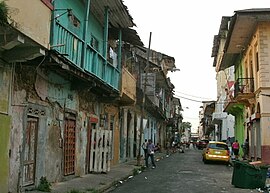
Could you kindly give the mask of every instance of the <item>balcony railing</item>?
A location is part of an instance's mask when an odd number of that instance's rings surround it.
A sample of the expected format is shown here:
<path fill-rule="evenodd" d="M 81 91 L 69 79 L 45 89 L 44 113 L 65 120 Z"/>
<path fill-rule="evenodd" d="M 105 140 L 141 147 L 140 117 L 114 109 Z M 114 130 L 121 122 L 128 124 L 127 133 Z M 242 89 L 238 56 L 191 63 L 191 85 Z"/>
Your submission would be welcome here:
<path fill-rule="evenodd" d="M 234 85 L 234 89 L 232 92 L 228 92 L 226 101 L 224 104 L 224 111 L 229 112 L 230 112 L 231 108 L 231 107 L 235 107 L 236 104 L 243 104 L 248 106 L 250 104 L 250 100 L 255 97 L 254 90 L 254 79 L 252 78 L 238 78 Z M 239 108 L 241 108 L 240 105 Z"/>
<path fill-rule="evenodd" d="M 84 59 L 83 57 L 84 41 L 78 36 L 74 33 L 70 31 L 63 26 L 58 22 L 55 23 L 54 35 L 52 45 L 53 45 L 52 49 L 56 50 L 58 52 L 71 62 L 76 66 L 88 72 L 117 90 L 119 90 L 119 77 L 120 73 L 116 66 L 114 66 L 110 63 L 96 50 L 89 44 L 87 42 L 85 54 Z"/>
<path fill-rule="evenodd" d="M 239 95 L 240 94 L 249 94 L 254 92 L 254 79 L 252 78 L 238 78 L 234 85 L 234 95 L 235 97 Z"/>

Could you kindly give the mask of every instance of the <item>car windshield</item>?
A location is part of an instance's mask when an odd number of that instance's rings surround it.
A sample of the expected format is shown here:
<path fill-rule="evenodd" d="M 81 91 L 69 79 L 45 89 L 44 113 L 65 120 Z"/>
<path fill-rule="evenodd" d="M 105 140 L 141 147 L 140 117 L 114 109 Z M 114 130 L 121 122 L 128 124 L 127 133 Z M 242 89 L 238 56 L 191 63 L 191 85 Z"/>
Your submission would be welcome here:
<path fill-rule="evenodd" d="M 228 150 L 228 146 L 226 144 L 212 143 L 211 143 L 207 146 L 212 149 L 213 149 Z"/>

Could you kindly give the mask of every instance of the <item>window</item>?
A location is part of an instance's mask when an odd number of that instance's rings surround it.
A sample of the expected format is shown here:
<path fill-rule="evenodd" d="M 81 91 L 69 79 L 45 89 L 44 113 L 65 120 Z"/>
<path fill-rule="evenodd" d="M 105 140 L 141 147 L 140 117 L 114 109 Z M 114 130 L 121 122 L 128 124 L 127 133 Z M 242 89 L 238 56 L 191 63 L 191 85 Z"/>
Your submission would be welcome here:
<path fill-rule="evenodd" d="M 257 73 L 259 70 L 259 59 L 258 52 L 256 52 L 256 67 Z"/>
<path fill-rule="evenodd" d="M 73 14 L 71 13 L 73 12 L 69 12 L 68 14 L 70 22 L 72 23 L 74 27 L 79 28 L 80 26 L 80 22 L 78 18 Z"/>
<path fill-rule="evenodd" d="M 212 143 L 211 144 L 210 143 L 208 147 L 212 149 L 213 149 L 228 150 L 228 146 L 226 144 Z"/>
<path fill-rule="evenodd" d="M 92 34 L 91 38 L 91 42 L 90 42 L 92 47 L 98 51 L 99 49 L 99 43 L 97 39 L 98 38 L 95 38 Z"/>

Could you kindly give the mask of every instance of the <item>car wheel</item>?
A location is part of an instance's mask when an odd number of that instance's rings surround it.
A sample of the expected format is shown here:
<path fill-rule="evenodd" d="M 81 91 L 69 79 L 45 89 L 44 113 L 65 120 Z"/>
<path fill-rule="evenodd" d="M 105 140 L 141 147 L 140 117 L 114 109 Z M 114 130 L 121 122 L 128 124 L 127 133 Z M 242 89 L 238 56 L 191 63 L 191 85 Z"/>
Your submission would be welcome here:
<path fill-rule="evenodd" d="M 230 166 L 231 164 L 229 161 L 225 163 L 227 165 L 225 166 Z"/>
<path fill-rule="evenodd" d="M 207 164 L 207 160 L 203 157 L 203 160 L 204 164 Z"/>

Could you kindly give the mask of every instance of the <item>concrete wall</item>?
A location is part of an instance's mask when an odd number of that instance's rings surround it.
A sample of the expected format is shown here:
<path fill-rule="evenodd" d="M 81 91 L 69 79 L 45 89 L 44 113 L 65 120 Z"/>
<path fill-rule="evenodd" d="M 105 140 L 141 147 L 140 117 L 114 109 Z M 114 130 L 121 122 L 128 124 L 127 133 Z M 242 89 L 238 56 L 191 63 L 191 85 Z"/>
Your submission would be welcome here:
<path fill-rule="evenodd" d="M 87 134 L 87 120 L 91 113 L 99 117 L 100 113 L 104 114 L 108 114 L 108 118 L 114 116 L 114 139 L 113 143 L 117 146 L 114 147 L 114 155 L 110 155 L 114 164 L 118 163 L 119 157 L 119 136 L 118 107 L 113 105 L 106 105 L 99 102 L 94 94 L 86 90 L 77 90 L 71 89 L 71 83 L 58 75 L 48 71 L 45 73 L 39 70 L 34 73 L 33 67 L 17 66 L 14 77 L 14 83 L 12 92 L 11 107 L 12 120 L 10 125 L 9 122 L 10 117 L 1 116 L 1 124 L 4 124 L 3 130 L 5 140 L 1 140 L 3 144 L 0 149 L 8 155 L 7 142 L 10 141 L 9 147 L 10 151 L 10 160 L 9 164 L 11 169 L 9 175 L 9 192 L 18 192 L 17 188 L 22 182 L 22 164 L 24 148 L 25 134 L 26 125 L 28 116 L 36 117 L 38 120 L 38 129 L 37 144 L 35 186 L 39 183 L 39 179 L 44 175 L 49 182 L 58 182 L 64 180 L 63 161 L 63 148 L 65 116 L 67 112 L 74 114 L 76 121 L 76 125 L 75 176 L 80 176 L 85 175 Z M 4 184 L 7 179 L 7 175 L 1 175 L 0 182 Z M 3 156 L 3 161 L 8 166 L 8 157 Z M 4 131 L 10 131 L 10 138 L 6 138 L 9 134 Z M 109 129 L 109 121 L 104 128 Z M 7 166 L 3 174 L 8 171 Z M 100 125 L 97 122 L 97 127 Z"/>
<path fill-rule="evenodd" d="M 35 41 L 46 48 L 48 48 L 49 44 L 50 27 L 51 23 L 50 24 L 51 16 L 51 11 L 42 1 L 38 0 L 29 0 L 25 1 L 11 0 L 6 1 L 6 2 L 9 9 L 9 16 L 11 17 L 11 21 L 12 25 L 23 33 L 27 36 L 28 36 Z M 29 11 L 29 8 L 31 8 L 31 11 Z"/>

